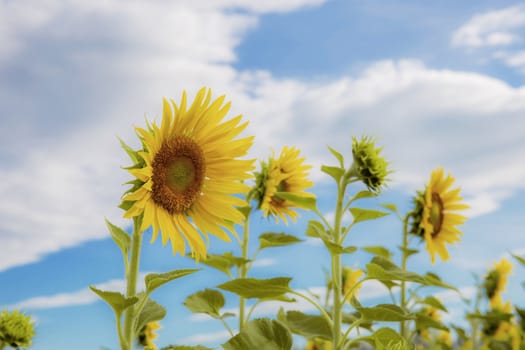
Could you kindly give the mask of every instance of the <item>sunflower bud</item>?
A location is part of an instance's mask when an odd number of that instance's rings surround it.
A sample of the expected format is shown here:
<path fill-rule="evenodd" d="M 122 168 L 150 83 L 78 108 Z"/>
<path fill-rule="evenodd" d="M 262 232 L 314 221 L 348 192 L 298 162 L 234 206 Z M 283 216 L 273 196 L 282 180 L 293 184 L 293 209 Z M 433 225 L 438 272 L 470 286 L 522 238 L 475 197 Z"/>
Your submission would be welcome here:
<path fill-rule="evenodd" d="M 358 283 L 359 278 L 363 275 L 363 271 L 359 269 L 353 270 L 348 267 L 343 267 L 342 286 L 342 290 L 344 296 L 351 291 L 350 290 Z M 350 299 L 354 294 L 355 296 L 362 285 L 358 285 L 358 286 L 354 288 L 350 296 Z"/>
<path fill-rule="evenodd" d="M 31 340 L 35 333 L 34 330 L 34 325 L 31 321 L 31 317 L 23 314 L 16 310 L 9 314 L 5 309 L 0 315 L 0 342 L 8 345 L 14 348 L 24 347 L 29 347 L 31 344 Z"/>
<path fill-rule="evenodd" d="M 161 328 L 160 324 L 157 322 L 149 322 L 142 328 L 138 336 L 138 341 L 139 345 L 143 346 L 148 349 L 152 349 L 156 350 L 157 348 L 153 341 L 159 336 L 154 332 L 158 329 Z"/>
<path fill-rule="evenodd" d="M 352 151 L 354 161 L 349 173 L 358 178 L 371 190 L 379 193 L 388 180 L 386 177 L 390 172 L 388 169 L 388 163 L 381 155 L 382 148 L 375 148 L 375 140 L 367 136 L 363 136 L 360 141 L 353 137 L 352 142 Z"/>

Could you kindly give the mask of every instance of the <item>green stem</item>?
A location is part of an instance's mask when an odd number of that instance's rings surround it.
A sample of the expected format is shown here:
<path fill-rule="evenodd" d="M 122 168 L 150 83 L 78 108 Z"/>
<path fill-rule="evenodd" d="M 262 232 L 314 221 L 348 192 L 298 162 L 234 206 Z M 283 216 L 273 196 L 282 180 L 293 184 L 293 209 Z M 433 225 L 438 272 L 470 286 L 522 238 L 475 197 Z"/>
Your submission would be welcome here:
<path fill-rule="evenodd" d="M 362 319 L 357 319 L 359 320 L 354 321 L 349 327 L 344 334 L 343 337 L 342 341 L 344 341 L 348 336 L 350 334 L 351 330 L 357 327 L 357 331 L 358 330 L 360 325 L 363 321 Z"/>
<path fill-rule="evenodd" d="M 234 337 L 234 334 L 232 330 L 228 324 L 224 319 L 223 317 L 220 317 L 220 319 L 223 324 L 229 333 L 231 337 Z"/>
<path fill-rule="evenodd" d="M 126 296 L 129 298 L 136 295 L 136 288 L 139 269 L 140 253 L 142 238 L 139 225 L 140 221 L 136 216 L 134 219 L 134 226 L 131 245 L 132 243 L 129 268 L 126 274 L 127 284 Z M 133 344 L 135 340 L 135 334 L 133 327 L 136 308 L 132 306 L 127 309 L 125 314 L 124 331 L 124 335 L 126 340 L 126 344 L 121 344 L 122 349 L 128 350 L 132 349 Z"/>
<path fill-rule="evenodd" d="M 248 259 L 249 232 L 249 215 L 245 221 L 244 225 L 242 241 L 241 247 L 242 253 L 242 259 Z M 245 318 L 245 298 L 240 296 L 239 313 L 239 332 L 242 331 L 246 321 Z M 239 270 L 239 278 L 247 278 L 248 268 L 247 264 L 243 264 Z"/>
<path fill-rule="evenodd" d="M 478 334 L 479 320 L 477 319 L 472 319 L 471 323 L 472 331 L 472 349 L 475 350 L 477 349 L 478 341 L 477 343 Z M 478 286 L 476 298 L 475 308 L 474 313 L 478 313 L 480 304 L 482 298 L 482 294 L 481 290 L 482 286 L 480 283 Z"/>
<path fill-rule="evenodd" d="M 261 303 L 261 300 L 259 300 L 253 304 L 250 308 L 246 317 L 247 320 L 249 320 L 256 307 Z"/>
<path fill-rule="evenodd" d="M 322 315 L 331 327 L 333 327 L 333 322 L 330 316 L 326 311 L 325 309 L 312 299 L 304 294 L 301 293 L 290 289 L 289 292 L 290 293 L 294 295 L 298 296 L 304 299 L 314 306 L 314 307 L 320 311 Z"/>
<path fill-rule="evenodd" d="M 341 282 L 342 282 L 342 276 L 341 255 L 330 252 L 331 256 L 333 295 L 333 308 L 332 312 L 333 326 L 333 339 L 332 339 L 334 350 L 340 350 L 339 346 L 341 341 L 342 311 L 343 306 Z M 341 239 L 341 226 L 343 214 L 343 203 L 346 186 L 344 182 L 340 181 L 338 185 L 338 194 L 336 206 L 334 227 L 333 234 L 334 241 L 338 244 L 342 244 Z"/>
<path fill-rule="evenodd" d="M 403 221 L 403 232 L 402 255 L 402 271 L 406 271 L 407 267 L 408 253 L 407 255 L 408 243 L 408 221 L 411 215 L 407 214 Z M 406 282 L 402 280 L 401 285 L 401 306 L 403 309 L 407 307 L 406 292 Z M 408 341 L 407 336 L 407 329 L 406 325 L 403 320 L 400 324 L 400 332 L 402 337 Z"/>

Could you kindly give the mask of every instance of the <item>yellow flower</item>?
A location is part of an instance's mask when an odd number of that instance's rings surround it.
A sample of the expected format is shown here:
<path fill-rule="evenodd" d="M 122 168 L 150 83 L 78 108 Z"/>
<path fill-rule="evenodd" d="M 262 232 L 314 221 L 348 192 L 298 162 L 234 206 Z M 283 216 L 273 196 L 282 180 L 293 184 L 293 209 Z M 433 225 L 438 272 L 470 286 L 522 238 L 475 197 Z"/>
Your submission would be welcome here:
<path fill-rule="evenodd" d="M 259 207 L 263 212 L 265 217 L 270 215 L 275 217 L 277 223 L 280 217 L 287 224 L 287 216 L 295 222 L 299 214 L 292 209 L 299 207 L 290 201 L 280 198 L 276 192 L 283 192 L 302 197 L 314 197 L 311 194 L 304 191 L 314 183 L 307 179 L 309 170 L 311 166 L 303 164 L 305 158 L 300 158 L 300 152 L 297 148 L 285 146 L 281 152 L 279 158 L 271 157 L 267 163 L 261 163 L 261 172 L 256 174 L 256 183 L 255 194 L 256 198 L 259 202 Z"/>
<path fill-rule="evenodd" d="M 421 310 L 421 314 L 422 314 L 430 318 L 435 321 L 439 321 L 441 320 L 441 316 L 438 309 L 432 306 L 427 306 L 429 307 L 426 307 Z M 424 328 L 419 331 L 419 333 L 422 339 L 428 342 L 430 342 L 431 341 L 430 332 L 428 328 Z"/>
<path fill-rule="evenodd" d="M 206 254 L 207 250 L 199 231 L 207 238 L 209 233 L 226 241 L 230 239 L 225 230 L 232 231 L 235 223 L 242 223 L 244 217 L 235 207 L 246 205 L 245 201 L 232 195 L 245 192 L 250 188 L 241 181 L 252 177 L 253 160 L 237 159 L 246 155 L 253 141 L 253 137 L 235 139 L 246 127 L 247 123 L 240 124 L 242 116 L 238 116 L 226 122 L 222 122 L 230 107 L 230 103 L 223 105 L 224 95 L 211 103 L 211 91 L 203 88 L 198 93 L 192 105 L 187 109 L 185 92 L 179 106 L 172 100 L 170 105 L 166 99 L 163 100 L 163 115 L 160 127 L 154 122 L 147 125 L 147 129 L 136 128 L 137 133 L 142 142 L 144 149 L 138 153 L 140 160 L 128 170 L 137 180 L 131 182 L 134 186 L 124 198 L 125 217 L 130 218 L 143 215 L 141 231 L 153 226 L 152 243 L 156 238 L 160 230 L 163 246 L 170 239 L 174 253 L 185 254 L 185 239 L 193 255 L 198 259 Z"/>
<path fill-rule="evenodd" d="M 139 334 L 139 344 L 145 347 L 147 347 L 151 349 L 157 349 L 156 344 L 155 346 L 154 341 L 158 336 L 155 332 L 156 330 L 161 328 L 160 324 L 157 322 L 149 322 L 143 328 Z"/>
<path fill-rule="evenodd" d="M 446 243 L 450 244 L 460 241 L 460 235 L 463 233 L 455 226 L 463 224 L 466 218 L 455 211 L 467 209 L 467 205 L 461 203 L 462 199 L 459 194 L 460 188 L 450 189 L 454 179 L 450 174 L 445 178 L 443 169 L 439 168 L 432 172 L 430 181 L 424 192 L 423 203 L 423 211 L 420 226 L 424 232 L 424 238 L 426 242 L 426 248 L 430 255 L 432 263 L 435 264 L 435 258 L 436 252 L 444 262 L 450 258 L 446 247 Z"/>
<path fill-rule="evenodd" d="M 512 270 L 512 265 L 506 258 L 502 258 L 500 262 L 494 264 L 494 269 L 490 270 L 485 279 L 484 287 L 491 306 L 493 308 L 497 306 L 502 304 L 501 294 L 505 291 L 507 280 L 508 275 L 510 275 Z"/>
<path fill-rule="evenodd" d="M 330 341 L 321 339 L 320 338 L 317 338 L 313 339 L 309 339 L 306 345 L 306 350 L 332 350 L 332 344 Z"/>
<path fill-rule="evenodd" d="M 446 331 L 441 331 L 439 335 L 438 336 L 438 342 L 447 346 L 450 347 L 452 346 L 452 338 L 450 332 Z"/>
<path fill-rule="evenodd" d="M 347 267 L 343 267 L 343 295 L 345 295 L 349 292 L 354 285 L 356 285 L 359 280 L 364 273 L 361 269 L 353 270 Z M 359 284 L 352 292 L 348 298 L 349 301 L 352 296 L 357 294 L 362 285 L 363 284 Z"/>

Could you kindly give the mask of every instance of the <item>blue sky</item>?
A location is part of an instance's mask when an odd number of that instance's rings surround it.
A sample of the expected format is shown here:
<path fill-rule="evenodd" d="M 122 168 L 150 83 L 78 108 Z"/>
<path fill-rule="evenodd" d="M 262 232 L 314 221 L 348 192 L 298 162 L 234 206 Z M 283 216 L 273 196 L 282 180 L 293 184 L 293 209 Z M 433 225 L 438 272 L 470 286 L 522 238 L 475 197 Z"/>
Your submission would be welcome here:
<path fill-rule="evenodd" d="M 525 7 L 516 1 L 437 2 L 403 1 L 293 0 L 254 2 L 249 0 L 191 1 L 133 1 L 124 6 L 117 0 L 59 1 L 0 0 L 0 179 L 0 241 L 4 247 L 0 261 L 0 306 L 22 306 L 38 320 L 34 349 L 93 349 L 102 346 L 117 348 L 111 311 L 85 289 L 90 284 L 119 288 L 123 275 L 120 254 L 107 237 L 103 217 L 126 226 L 116 206 L 128 175 L 118 167 L 128 163 L 116 140 L 116 135 L 137 146 L 132 125 L 142 125 L 144 115 L 154 119 L 160 115 L 162 95 L 178 100 L 183 88 L 192 96 L 200 86 L 210 86 L 216 97 L 224 93 L 233 103 L 231 117 L 240 112 L 251 122 L 246 134 L 257 135 L 251 156 L 264 157 L 285 145 L 297 145 L 315 168 L 312 176 L 323 213 L 331 212 L 330 182 L 318 172 L 319 164 L 331 162 L 327 143 L 350 156 L 351 137 L 365 133 L 375 135 L 396 170 L 385 196 L 369 203 L 393 202 L 406 212 L 413 192 L 422 187 L 432 169 L 441 165 L 455 175 L 471 208 L 461 244 L 451 250 L 452 261 L 432 267 L 424 253 L 410 261 L 414 271 L 436 270 L 468 294 L 472 284 L 471 273 L 480 273 L 510 250 L 525 255 L 525 241 L 519 220 L 525 211 L 525 44 Z M 160 332 L 159 346 L 184 341 L 216 346 L 225 340 L 220 324 L 194 318 L 180 305 L 191 292 L 224 282 L 223 276 L 204 271 L 157 291 L 154 298 L 168 307 L 169 313 Z M 253 276 L 294 275 L 293 286 L 302 289 L 322 286 L 327 256 L 321 247 L 309 241 L 285 251 L 281 249 L 261 254 L 261 266 L 253 268 Z M 392 217 L 358 228 L 351 238 L 355 245 L 371 245 L 385 241 L 393 250 L 400 237 L 400 224 Z M 157 272 L 192 266 L 191 261 L 174 256 L 158 242 L 144 247 L 142 272 Z M 298 225 L 278 226 L 264 219 L 253 220 L 252 232 L 283 231 L 303 236 L 307 213 Z M 521 282 L 524 268 L 516 267 L 507 296 L 525 306 Z M 371 284 L 362 300 L 371 304 L 382 300 L 381 290 Z M 363 268 L 369 256 L 359 253 L 346 259 L 345 264 Z M 235 250 L 234 246 L 212 239 L 211 252 Z M 458 316 L 462 312 L 453 296 L 444 296 Z M 235 299 L 229 298 L 227 307 L 234 307 Z"/>

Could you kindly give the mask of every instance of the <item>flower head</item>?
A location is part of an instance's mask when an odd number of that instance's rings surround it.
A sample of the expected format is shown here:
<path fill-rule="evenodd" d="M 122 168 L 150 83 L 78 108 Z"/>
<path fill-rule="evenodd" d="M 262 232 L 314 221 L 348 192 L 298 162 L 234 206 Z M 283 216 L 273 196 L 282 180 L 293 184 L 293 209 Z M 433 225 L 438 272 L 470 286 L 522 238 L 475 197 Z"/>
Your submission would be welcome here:
<path fill-rule="evenodd" d="M 34 329 L 34 325 L 31 321 L 31 317 L 23 314 L 16 310 L 10 313 L 5 310 L 0 314 L 0 344 L 4 343 L 14 348 L 24 347 L 30 347 L 32 338 L 35 334 Z"/>
<path fill-rule="evenodd" d="M 143 144 L 143 150 L 137 153 L 136 162 L 128 171 L 137 179 L 131 182 L 133 186 L 124 197 L 122 208 L 126 210 L 124 216 L 128 218 L 142 216 L 141 231 L 153 226 L 152 243 L 156 238 L 160 230 L 163 246 L 170 239 L 174 253 L 185 254 L 185 240 L 197 259 L 205 255 L 207 249 L 199 231 L 207 238 L 209 233 L 229 242 L 227 231 L 233 231 L 234 223 L 241 223 L 245 217 L 235 207 L 246 205 L 245 201 L 232 195 L 245 192 L 250 188 L 241 182 L 253 176 L 249 173 L 253 168 L 253 160 L 237 159 L 246 155 L 253 141 L 253 137 L 235 139 L 246 127 L 248 123 L 241 123 L 242 116 L 238 116 L 226 122 L 222 121 L 229 109 L 230 103 L 223 105 L 224 95 L 211 103 L 211 91 L 203 88 L 198 93 L 192 105 L 187 109 L 186 96 L 184 92 L 180 105 L 164 100 L 162 124 L 158 126 L 155 122 L 148 124 L 146 129 L 136 128 L 137 133 Z"/>
<path fill-rule="evenodd" d="M 332 344 L 330 341 L 319 338 L 309 339 L 306 345 L 306 350 L 332 350 Z"/>
<path fill-rule="evenodd" d="M 507 280 L 508 275 L 510 275 L 512 270 L 512 265 L 506 258 L 502 258 L 499 262 L 494 264 L 494 268 L 490 270 L 485 277 L 484 286 L 485 291 L 490 303 L 491 307 L 494 307 L 502 304 L 501 293 L 505 291 Z"/>
<path fill-rule="evenodd" d="M 455 225 L 462 225 L 467 218 L 456 213 L 459 210 L 463 210 L 468 208 L 467 204 L 462 203 L 462 199 L 459 194 L 460 188 L 449 189 L 454 181 L 453 177 L 449 175 L 445 178 L 443 169 L 439 168 L 432 172 L 430 181 L 424 192 L 420 192 L 416 199 L 416 203 L 421 203 L 422 209 L 419 206 L 420 216 L 412 216 L 413 222 L 411 233 L 422 234 L 426 244 L 426 248 L 430 255 L 432 263 L 435 264 L 435 258 L 436 252 L 444 262 L 450 258 L 446 247 L 446 243 L 451 244 L 459 241 L 462 233 Z M 416 212 L 418 208 L 416 204 Z"/>
<path fill-rule="evenodd" d="M 429 307 L 424 307 L 419 313 L 435 321 L 439 321 L 441 320 L 441 316 L 438 309 L 432 306 L 427 306 Z M 431 340 L 430 332 L 428 328 L 423 328 L 419 330 L 419 334 L 422 339 L 428 342 L 432 341 Z"/>
<path fill-rule="evenodd" d="M 388 163 L 381 154 L 382 148 L 375 148 L 375 140 L 367 136 L 364 136 L 359 140 L 353 136 L 352 143 L 352 150 L 354 162 L 352 166 L 352 171 L 370 190 L 379 192 L 386 183 L 388 179 L 386 177 L 390 172 L 388 169 Z"/>
<path fill-rule="evenodd" d="M 357 295 L 358 292 L 362 285 L 362 284 L 357 285 L 355 288 L 354 287 L 362 276 L 363 276 L 364 272 L 359 269 L 353 270 L 348 267 L 343 267 L 343 279 L 342 283 L 343 291 L 343 295 L 345 295 L 351 291 L 351 289 L 354 288 L 348 299 L 350 300 L 352 296 Z"/>
<path fill-rule="evenodd" d="M 143 346 L 152 349 L 156 350 L 157 348 L 155 344 L 154 345 L 154 341 L 158 336 L 155 332 L 156 330 L 161 328 L 160 324 L 157 322 L 149 322 L 143 327 L 138 336 L 138 343 Z"/>
<path fill-rule="evenodd" d="M 300 208 L 291 201 L 279 197 L 279 193 L 286 193 L 302 197 L 313 197 L 313 195 L 304 191 L 314 184 L 308 178 L 308 170 L 312 167 L 304 164 L 305 158 L 300 157 L 300 152 L 297 148 L 285 146 L 278 158 L 273 156 L 266 162 L 261 163 L 261 171 L 256 174 L 256 184 L 253 193 L 259 204 L 259 208 L 263 211 L 265 217 L 270 215 L 275 217 L 276 223 L 280 217 L 286 224 L 287 220 L 286 215 L 294 221 L 300 215 L 292 209 Z"/>
<path fill-rule="evenodd" d="M 441 331 L 438 336 L 437 338 L 437 342 L 446 346 L 450 348 L 452 345 L 452 338 L 450 332 L 446 331 Z"/>

